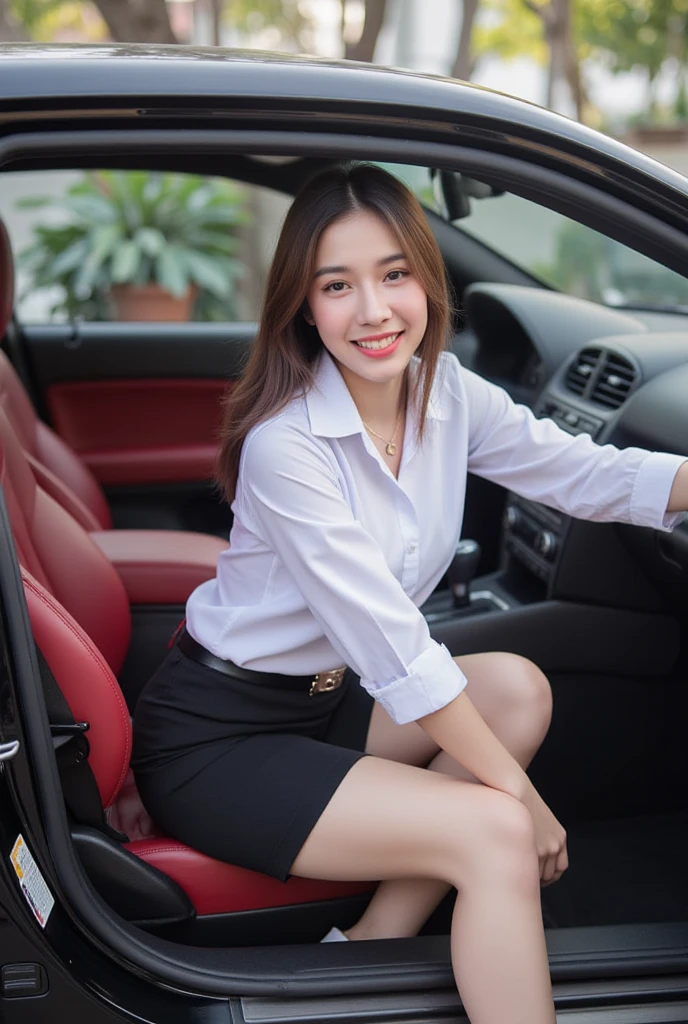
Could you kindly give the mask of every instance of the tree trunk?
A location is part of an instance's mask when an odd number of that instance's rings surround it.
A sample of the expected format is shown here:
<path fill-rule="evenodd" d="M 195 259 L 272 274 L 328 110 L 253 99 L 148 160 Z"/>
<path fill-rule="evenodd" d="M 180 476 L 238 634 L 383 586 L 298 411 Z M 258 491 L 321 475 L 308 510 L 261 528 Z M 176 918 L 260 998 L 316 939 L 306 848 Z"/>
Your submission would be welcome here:
<path fill-rule="evenodd" d="M 471 43 L 472 31 L 478 7 L 479 0 L 463 0 L 463 15 L 457 50 L 453 67 L 450 73 L 451 77 L 467 81 L 470 79 L 473 69 Z"/>
<path fill-rule="evenodd" d="M 0 42 L 15 42 L 26 41 L 28 37 L 26 33 L 16 21 L 7 6 L 7 0 L 0 0 Z"/>
<path fill-rule="evenodd" d="M 365 0 L 365 12 L 363 29 L 360 39 L 354 44 L 345 43 L 345 58 L 359 61 L 372 62 L 377 42 L 384 20 L 388 0 Z"/>
<path fill-rule="evenodd" d="M 210 0 L 211 14 L 212 32 L 213 46 L 222 46 L 222 17 L 224 5 L 224 0 Z"/>
<path fill-rule="evenodd" d="M 92 0 L 105 21 L 113 41 L 118 42 L 176 43 L 178 41 L 172 29 L 165 0 Z"/>
<path fill-rule="evenodd" d="M 547 92 L 547 106 L 552 109 L 556 109 L 560 105 L 562 85 L 568 86 L 566 71 L 567 57 L 567 26 L 566 9 L 569 0 L 551 0 L 549 8 L 551 16 L 545 23 L 546 36 L 550 52 L 550 61 Z"/>
<path fill-rule="evenodd" d="M 583 123 L 585 110 L 588 100 L 581 76 L 580 66 L 573 33 L 569 32 L 566 59 L 566 76 L 573 101 L 577 120 Z"/>
<path fill-rule="evenodd" d="M 581 118 L 584 99 L 575 44 L 573 36 L 571 0 L 552 0 L 546 5 L 541 5 L 531 0 L 524 0 L 525 5 L 540 17 L 549 51 L 549 64 L 546 99 L 546 106 L 552 109 L 558 107 L 562 86 L 567 93 L 568 97 L 575 108 L 577 117 Z"/>

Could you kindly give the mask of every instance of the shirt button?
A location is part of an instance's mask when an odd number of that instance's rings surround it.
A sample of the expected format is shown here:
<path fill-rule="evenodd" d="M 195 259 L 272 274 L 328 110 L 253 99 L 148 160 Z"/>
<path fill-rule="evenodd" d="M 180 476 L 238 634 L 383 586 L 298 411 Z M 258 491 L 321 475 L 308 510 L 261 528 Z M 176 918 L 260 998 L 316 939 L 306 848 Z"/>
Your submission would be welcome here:
<path fill-rule="evenodd" d="M 411 554 L 415 552 L 418 546 L 414 543 L 410 543 L 407 548 L 407 552 Z"/>

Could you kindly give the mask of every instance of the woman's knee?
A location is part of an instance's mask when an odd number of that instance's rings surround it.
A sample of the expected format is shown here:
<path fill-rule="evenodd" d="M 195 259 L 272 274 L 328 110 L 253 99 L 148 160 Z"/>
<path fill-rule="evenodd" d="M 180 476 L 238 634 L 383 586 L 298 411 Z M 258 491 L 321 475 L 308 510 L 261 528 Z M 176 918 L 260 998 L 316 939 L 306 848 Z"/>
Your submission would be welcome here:
<path fill-rule="evenodd" d="M 522 656 L 505 652 L 500 652 L 494 656 L 499 659 L 496 669 L 499 676 L 500 702 L 504 711 L 513 721 L 519 719 L 527 721 L 533 732 L 541 741 L 547 733 L 551 722 L 553 701 L 551 687 L 546 676 L 535 663 Z"/>
<path fill-rule="evenodd" d="M 469 821 L 453 815 L 447 817 L 458 824 L 451 838 L 456 843 L 449 855 L 454 857 L 454 866 L 462 877 L 458 880 L 452 879 L 459 887 L 468 885 L 483 878 L 501 881 L 511 885 L 530 887 L 539 884 L 534 826 L 530 813 L 522 802 L 506 794 L 488 787 L 473 787 L 473 806 Z"/>

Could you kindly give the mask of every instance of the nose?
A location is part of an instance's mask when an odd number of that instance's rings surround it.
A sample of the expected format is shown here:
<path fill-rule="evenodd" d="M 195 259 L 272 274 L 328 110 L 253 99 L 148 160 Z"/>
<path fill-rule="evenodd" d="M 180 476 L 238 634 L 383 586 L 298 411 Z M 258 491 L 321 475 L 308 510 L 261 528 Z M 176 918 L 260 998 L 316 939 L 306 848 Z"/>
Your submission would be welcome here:
<path fill-rule="evenodd" d="M 379 325 L 391 317 L 391 311 L 380 288 L 374 285 L 363 286 L 359 291 L 358 316 L 359 325 Z"/>

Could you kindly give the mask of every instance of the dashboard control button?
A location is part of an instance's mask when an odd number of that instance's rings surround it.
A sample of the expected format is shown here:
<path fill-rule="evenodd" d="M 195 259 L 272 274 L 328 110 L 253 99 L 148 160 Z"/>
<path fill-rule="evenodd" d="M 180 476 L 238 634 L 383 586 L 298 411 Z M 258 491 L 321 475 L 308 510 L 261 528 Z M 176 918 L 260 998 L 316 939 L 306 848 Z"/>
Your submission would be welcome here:
<path fill-rule="evenodd" d="M 521 517 L 518 509 L 512 505 L 507 506 L 505 518 L 507 526 L 513 529 L 518 523 Z"/>
<path fill-rule="evenodd" d="M 553 559 L 554 555 L 556 551 L 557 539 L 554 533 L 549 530 L 540 530 L 535 539 L 535 547 L 538 553 L 549 560 Z"/>

